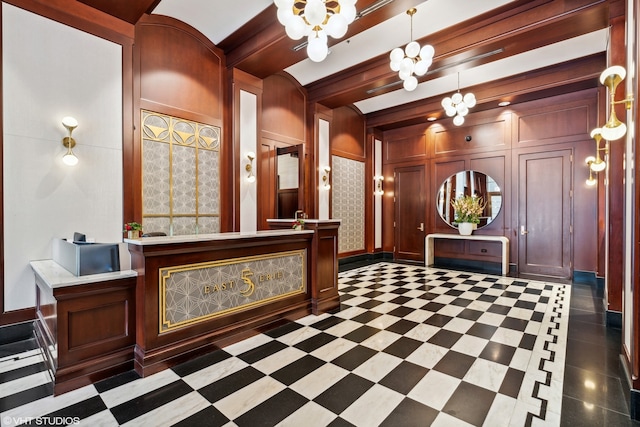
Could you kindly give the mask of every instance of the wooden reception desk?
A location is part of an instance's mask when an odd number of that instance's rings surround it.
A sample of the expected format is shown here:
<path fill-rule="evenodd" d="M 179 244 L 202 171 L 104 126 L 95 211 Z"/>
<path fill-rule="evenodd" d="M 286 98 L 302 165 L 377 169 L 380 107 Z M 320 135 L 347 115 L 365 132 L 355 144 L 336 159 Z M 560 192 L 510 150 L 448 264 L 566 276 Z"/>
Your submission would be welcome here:
<path fill-rule="evenodd" d="M 313 313 L 317 314 L 340 307 L 337 286 L 337 230 L 340 222 L 325 223 L 318 229 L 295 231 L 288 229 L 261 231 L 254 233 L 226 233 L 189 236 L 155 237 L 127 240 L 133 269 L 138 273 L 136 287 L 136 342 L 134 360 L 135 370 L 143 377 L 276 326 L 286 320 L 291 320 Z"/>
<path fill-rule="evenodd" d="M 337 234 L 339 222 L 318 222 L 304 230 L 279 229 L 246 234 L 226 233 L 203 235 L 125 239 L 131 256 L 132 270 L 82 276 L 74 275 L 52 260 L 31 262 L 36 284 L 36 334 L 54 376 L 54 394 L 60 394 L 134 368 L 142 377 L 311 313 L 319 314 L 339 307 L 338 285 Z"/>

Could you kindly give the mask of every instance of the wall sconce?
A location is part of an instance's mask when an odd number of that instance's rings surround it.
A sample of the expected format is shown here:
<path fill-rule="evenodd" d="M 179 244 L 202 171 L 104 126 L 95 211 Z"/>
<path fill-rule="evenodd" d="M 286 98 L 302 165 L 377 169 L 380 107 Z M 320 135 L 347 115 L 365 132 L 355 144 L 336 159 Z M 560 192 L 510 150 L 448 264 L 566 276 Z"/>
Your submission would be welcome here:
<path fill-rule="evenodd" d="M 78 126 L 78 122 L 75 118 L 67 116 L 62 119 L 62 125 L 66 128 L 68 132 L 68 136 L 63 138 L 62 142 L 63 146 L 67 148 L 67 152 L 65 154 L 62 159 L 65 164 L 69 166 L 73 166 L 78 163 L 78 159 L 73 152 L 72 149 L 76 144 L 75 140 L 72 137 L 72 131 Z"/>
<path fill-rule="evenodd" d="M 383 195 L 384 193 L 383 186 L 384 176 L 374 176 L 374 194 L 377 195 Z"/>
<path fill-rule="evenodd" d="M 323 169 L 322 181 L 323 181 L 324 187 L 326 190 L 330 189 L 329 175 L 331 170 L 330 166 L 325 166 Z"/>
<path fill-rule="evenodd" d="M 605 141 L 604 147 L 600 148 L 600 142 L 603 138 L 602 134 L 603 128 L 597 128 L 593 129 L 590 135 L 596 142 L 596 157 L 590 164 L 590 170 L 597 172 L 603 171 L 607 167 L 606 162 L 602 159 L 600 155 L 600 151 L 604 151 L 606 155 L 608 152 L 608 148 Z"/>
<path fill-rule="evenodd" d="M 592 186 L 596 185 L 597 181 L 593 176 L 593 171 L 591 166 L 595 160 L 595 157 L 591 156 L 590 156 L 585 159 L 589 169 L 589 177 L 586 181 L 586 185 L 588 186 Z"/>
<path fill-rule="evenodd" d="M 600 82 L 608 88 L 610 96 L 610 113 L 608 121 L 601 129 L 602 138 L 611 141 L 619 139 L 625 135 L 627 127 L 624 123 L 620 122 L 615 113 L 615 104 L 624 103 L 627 110 L 631 110 L 631 104 L 634 99 L 632 95 L 628 94 L 626 98 L 620 101 L 615 101 L 615 92 L 619 83 L 623 81 L 626 76 L 626 70 L 621 66 L 611 66 L 603 71 L 600 76 Z"/>
<path fill-rule="evenodd" d="M 245 155 L 249 161 L 245 166 L 245 170 L 248 174 L 246 178 L 247 182 L 251 183 L 255 182 L 256 178 L 253 172 L 253 161 L 256 157 L 255 153 L 253 152 L 249 152 Z"/>

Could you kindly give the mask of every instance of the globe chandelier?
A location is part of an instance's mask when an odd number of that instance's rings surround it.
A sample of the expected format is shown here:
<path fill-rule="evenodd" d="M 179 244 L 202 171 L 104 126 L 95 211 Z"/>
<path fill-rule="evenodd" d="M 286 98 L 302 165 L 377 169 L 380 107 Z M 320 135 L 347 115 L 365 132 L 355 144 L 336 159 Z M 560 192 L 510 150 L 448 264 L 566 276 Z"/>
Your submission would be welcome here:
<path fill-rule="evenodd" d="M 447 116 L 451 117 L 455 116 L 452 122 L 457 126 L 461 126 L 464 122 L 464 118 L 468 113 L 470 108 L 473 108 L 476 104 L 476 99 L 474 94 L 470 92 L 463 96 L 460 92 L 459 72 L 458 75 L 458 91 L 450 97 L 446 97 L 442 100 L 441 104 L 444 109 Z"/>
<path fill-rule="evenodd" d="M 414 7 L 405 12 L 411 17 L 410 41 L 406 46 L 404 50 L 399 47 L 392 50 L 390 54 L 390 68 L 394 71 L 399 73 L 399 77 L 403 82 L 404 89 L 408 91 L 412 91 L 417 87 L 418 83 L 417 77 L 425 75 L 432 62 L 435 51 L 431 45 L 425 45 L 422 49 L 417 41 L 413 40 L 413 15 L 418 12 Z"/>
<path fill-rule="evenodd" d="M 277 16 L 280 23 L 285 26 L 285 30 L 289 38 L 298 40 L 307 35 L 307 55 L 313 62 L 321 62 L 328 56 L 328 36 L 338 40 L 346 34 L 348 25 L 353 22 L 356 16 L 355 0 L 273 0 L 278 9 Z"/>

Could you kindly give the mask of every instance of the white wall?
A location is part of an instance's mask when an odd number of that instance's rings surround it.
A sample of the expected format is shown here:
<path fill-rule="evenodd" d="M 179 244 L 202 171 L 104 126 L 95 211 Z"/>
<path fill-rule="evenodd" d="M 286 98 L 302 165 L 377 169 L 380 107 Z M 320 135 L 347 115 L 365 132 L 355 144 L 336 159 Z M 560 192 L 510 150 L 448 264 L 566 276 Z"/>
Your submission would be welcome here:
<path fill-rule="evenodd" d="M 28 264 L 30 260 L 51 258 L 51 242 L 54 237 L 68 238 L 77 230 L 100 242 L 122 242 L 122 52 L 120 46 L 12 6 L 2 3 L 3 71 L 4 234 L 4 267 L 5 311 L 35 306 L 34 278 Z M 74 150 L 80 163 L 74 167 L 65 166 L 61 160 L 65 150 L 61 142 L 66 132 L 60 121 L 66 115 L 74 116 L 80 123 L 73 135 L 78 144 Z M 129 257 L 120 260 L 128 269 Z"/>
<path fill-rule="evenodd" d="M 328 121 L 321 119 L 318 122 L 318 176 L 317 180 L 318 184 L 318 213 L 318 218 L 323 220 L 330 219 L 329 214 L 330 196 L 331 190 L 326 188 L 322 180 L 325 166 L 332 166 L 330 160 L 330 129 Z M 332 175 L 333 171 L 330 172 Z"/>
<path fill-rule="evenodd" d="M 239 125 L 240 137 L 240 232 L 252 233 L 257 230 L 257 156 L 253 163 L 253 170 L 256 177 L 256 181 L 252 182 L 248 182 L 246 178 L 248 174 L 245 169 L 246 165 L 249 161 L 247 157 L 247 152 L 252 152 L 258 156 L 257 147 L 257 95 L 246 91 L 240 90 L 240 121 Z"/>

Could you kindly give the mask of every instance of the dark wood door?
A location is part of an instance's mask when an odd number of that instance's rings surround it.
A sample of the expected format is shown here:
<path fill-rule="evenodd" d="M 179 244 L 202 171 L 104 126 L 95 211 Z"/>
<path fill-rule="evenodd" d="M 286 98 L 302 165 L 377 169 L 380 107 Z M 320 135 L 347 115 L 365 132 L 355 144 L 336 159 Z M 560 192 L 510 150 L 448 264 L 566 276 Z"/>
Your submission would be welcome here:
<path fill-rule="evenodd" d="M 424 166 L 396 168 L 394 172 L 395 180 L 395 242 L 394 255 L 395 259 L 424 261 L 425 229 L 425 202 L 424 179 L 425 175 Z"/>
<path fill-rule="evenodd" d="M 571 228 L 572 224 L 571 215 L 571 150 L 560 150 L 533 154 L 523 154 L 519 156 L 518 213 L 519 222 L 517 231 L 518 235 L 518 268 L 520 273 L 542 275 L 566 278 L 571 278 Z"/>

